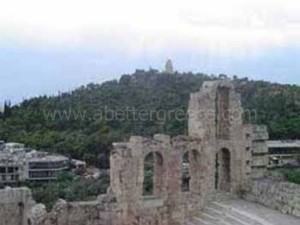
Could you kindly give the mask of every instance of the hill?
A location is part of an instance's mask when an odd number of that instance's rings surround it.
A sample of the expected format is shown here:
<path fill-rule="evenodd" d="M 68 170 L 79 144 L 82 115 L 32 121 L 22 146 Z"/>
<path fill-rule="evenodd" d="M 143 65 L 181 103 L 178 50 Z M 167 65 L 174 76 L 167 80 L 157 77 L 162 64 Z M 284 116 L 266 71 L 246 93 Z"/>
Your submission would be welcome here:
<path fill-rule="evenodd" d="M 138 70 L 133 75 L 124 75 L 118 80 L 109 81 L 102 84 L 88 84 L 68 93 L 63 93 L 58 96 L 43 96 L 23 101 L 19 106 L 6 106 L 5 114 L 0 114 L 0 138 L 7 141 L 22 142 L 31 147 L 64 154 L 77 158 L 81 158 L 91 163 L 104 167 L 108 166 L 108 156 L 110 148 L 112 142 L 125 140 L 132 135 L 138 135 L 149 136 L 155 133 L 166 133 L 172 135 L 187 134 L 187 117 L 180 120 L 175 118 L 174 111 L 186 112 L 190 93 L 198 90 L 204 81 L 218 79 L 212 75 L 185 73 L 165 74 L 152 69 L 148 71 Z M 237 90 L 242 95 L 242 104 L 244 108 L 257 111 L 257 116 L 254 123 L 262 123 L 268 125 L 271 139 L 300 139 L 300 87 L 295 85 L 284 85 L 261 81 L 254 81 L 243 78 L 234 77 L 233 81 Z M 159 116 L 150 117 L 152 112 L 160 112 Z M 137 112 L 142 113 L 144 117 L 137 119 Z M 164 112 L 171 112 L 164 118 Z"/>

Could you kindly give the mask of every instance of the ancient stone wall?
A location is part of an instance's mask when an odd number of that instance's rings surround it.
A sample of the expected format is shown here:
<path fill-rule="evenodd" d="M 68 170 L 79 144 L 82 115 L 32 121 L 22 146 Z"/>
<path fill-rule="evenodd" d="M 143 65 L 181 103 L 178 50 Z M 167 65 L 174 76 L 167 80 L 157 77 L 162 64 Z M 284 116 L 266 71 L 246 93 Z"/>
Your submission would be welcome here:
<path fill-rule="evenodd" d="M 8 209 L 8 216 L 1 217 L 3 224 L 10 225 L 182 225 L 185 219 L 199 214 L 207 202 L 211 200 L 211 196 L 216 196 L 223 192 L 237 194 L 245 190 L 251 176 L 254 162 L 260 172 L 266 168 L 260 169 L 263 163 L 259 157 L 252 162 L 253 153 L 260 155 L 265 155 L 265 140 L 266 134 L 265 130 L 252 125 L 244 126 L 242 122 L 242 116 L 243 110 L 241 106 L 240 95 L 235 93 L 233 85 L 227 80 L 221 81 L 205 82 L 199 93 L 192 93 L 189 105 L 189 136 L 182 136 L 172 137 L 162 134 L 157 134 L 150 138 L 132 136 L 128 142 L 120 143 L 114 143 L 110 158 L 110 187 L 106 195 L 99 196 L 98 201 L 84 202 L 67 202 L 60 200 L 54 207 L 51 212 L 47 213 L 44 206 L 40 204 L 29 207 L 29 195 L 19 194 L 11 198 L 2 198 L 3 206 L 0 212 L 3 216 Z M 152 178 L 152 188 L 149 193 L 144 191 L 147 184 L 144 179 L 150 174 Z M 188 179 L 183 182 L 183 168 L 188 170 Z M 152 173 L 147 173 L 148 161 Z M 188 154 L 188 164 L 184 158 Z M 4 223 L 9 218 L 12 223 Z M 259 177 L 262 173 L 257 173 Z"/>
<path fill-rule="evenodd" d="M 230 105 L 229 93 L 230 89 L 227 87 L 218 87 L 216 91 L 216 118 L 216 137 L 220 139 L 223 139 L 228 140 L 230 137 L 230 122 L 229 103 Z"/>
<path fill-rule="evenodd" d="M 3 225 L 112 225 L 110 224 L 118 225 L 125 224 L 118 221 L 120 213 L 119 214 L 118 208 L 114 203 L 114 198 L 109 195 L 100 196 L 97 201 L 89 202 L 75 202 L 69 203 L 62 200 L 57 202 L 51 212 L 47 213 L 44 205 L 35 203 L 32 198 L 30 189 L 26 188 L 8 188 L 0 190 L 0 224 Z"/>
<path fill-rule="evenodd" d="M 111 155 L 111 191 L 115 193 L 118 205 L 122 210 L 127 220 L 132 220 L 135 218 L 141 218 L 140 212 L 146 207 L 145 212 L 149 213 L 152 212 L 152 218 L 161 218 L 162 223 L 179 224 L 184 220 L 186 214 L 193 214 L 193 210 L 198 212 L 203 204 L 203 197 L 199 198 L 200 194 L 204 193 L 206 181 L 210 181 L 209 176 L 205 176 L 208 166 L 202 166 L 208 162 L 203 156 L 203 150 L 200 139 L 195 139 L 185 136 L 179 136 L 171 139 L 168 135 L 156 134 L 153 138 L 132 137 L 128 143 L 115 143 L 113 151 Z M 158 162 L 159 168 L 154 170 L 153 183 L 153 193 L 150 195 L 144 195 L 143 188 L 145 178 L 144 169 L 144 165 L 148 156 L 153 153 L 159 159 L 153 160 Z M 182 192 L 182 172 L 183 156 L 189 152 L 191 162 L 189 168 L 191 172 L 191 177 L 189 183 L 189 194 Z M 198 194 L 198 198 L 189 196 Z M 151 219 L 151 216 L 146 217 Z M 198 201 L 191 201 L 197 199 Z"/>
<path fill-rule="evenodd" d="M 27 222 L 27 214 L 29 209 L 34 203 L 31 197 L 31 191 L 27 188 L 8 188 L 0 190 L 0 224 L 7 225 L 28 225 Z"/>
<path fill-rule="evenodd" d="M 118 225 L 118 215 L 116 211 L 117 207 L 114 205 L 109 203 L 105 204 L 99 201 L 81 202 L 67 202 L 63 200 L 59 200 L 55 205 L 52 210 L 48 213 L 43 210 L 43 206 L 39 205 L 34 206 L 30 211 L 28 215 L 28 219 L 29 225 L 113 225 L 111 224 Z"/>
<path fill-rule="evenodd" d="M 189 136 L 179 136 L 171 138 L 167 135 L 159 134 L 152 138 L 136 137 L 131 137 L 128 143 L 115 143 L 111 156 L 111 190 L 115 194 L 118 205 L 123 213 L 123 217 L 130 222 L 140 217 L 140 213 L 145 204 L 153 206 L 147 212 L 155 212 L 157 218 L 167 218 L 168 222 L 173 225 L 182 223 L 185 218 L 199 212 L 204 205 L 207 197 L 219 192 L 239 193 L 246 189 L 246 185 L 251 176 L 252 170 L 251 154 L 253 149 L 259 149 L 258 144 L 253 145 L 254 140 L 261 141 L 260 135 L 255 126 L 244 126 L 242 122 L 243 110 L 241 106 L 240 95 L 235 92 L 233 86 L 228 80 L 223 81 L 205 82 L 199 93 L 192 93 L 189 108 Z M 145 166 L 149 159 L 154 163 L 153 178 L 153 193 L 149 196 L 144 196 Z M 188 154 L 188 162 L 189 178 L 186 182 L 187 191 L 182 189 L 183 183 L 182 177 L 185 154 Z M 165 215 L 161 209 L 166 209 L 169 213 Z M 159 206 L 154 203 L 160 202 Z"/>
<path fill-rule="evenodd" d="M 189 136 L 201 138 L 203 147 L 207 158 L 210 158 L 210 169 L 207 175 L 213 180 L 204 185 L 210 185 L 209 189 L 212 193 L 216 189 L 221 191 L 225 191 L 234 193 L 245 187 L 246 180 L 250 178 L 251 172 L 251 150 L 247 151 L 251 146 L 253 138 L 248 138 L 246 134 L 248 130 L 251 135 L 253 131 L 253 127 L 246 128 L 243 124 L 243 109 L 241 106 L 240 94 L 235 92 L 233 84 L 227 80 L 215 81 L 204 82 L 199 92 L 193 93 L 191 95 L 188 112 L 189 116 Z"/>
<path fill-rule="evenodd" d="M 243 110 L 241 103 L 240 94 L 236 93 L 233 84 L 227 80 L 221 81 L 208 81 L 204 83 L 199 92 L 192 93 L 190 98 L 188 111 L 189 117 L 188 126 L 189 124 L 189 136 L 202 138 L 204 140 L 208 140 L 212 142 L 218 139 L 229 140 L 241 140 L 243 121 L 242 122 Z"/>
<path fill-rule="evenodd" d="M 251 180 L 249 184 L 248 191 L 249 191 L 245 196 L 246 200 L 257 202 L 266 206 L 280 211 L 284 213 L 300 217 L 300 185 L 295 184 L 286 182 L 281 182 L 273 179 L 265 178 L 261 179 Z"/>
<path fill-rule="evenodd" d="M 250 165 L 251 167 L 251 173 L 250 177 L 255 179 L 257 178 L 264 177 L 267 170 L 268 162 L 268 150 L 267 141 L 269 137 L 268 136 L 267 127 L 264 125 L 247 125 L 248 128 L 252 128 L 250 132 L 246 132 L 246 135 L 251 141 L 249 148 L 247 151 L 250 155 L 249 161 L 248 166 Z"/>

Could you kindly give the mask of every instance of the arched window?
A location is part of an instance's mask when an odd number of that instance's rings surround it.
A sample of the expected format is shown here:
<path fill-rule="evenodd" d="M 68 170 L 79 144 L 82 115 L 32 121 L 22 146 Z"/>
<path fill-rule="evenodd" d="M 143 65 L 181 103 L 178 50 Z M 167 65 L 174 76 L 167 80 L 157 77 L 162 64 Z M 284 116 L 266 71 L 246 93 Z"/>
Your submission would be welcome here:
<path fill-rule="evenodd" d="M 160 153 L 156 152 L 152 152 L 147 155 L 146 156 L 144 160 L 144 174 L 143 191 L 143 195 L 148 196 L 154 196 L 158 197 L 161 195 L 163 186 L 163 159 Z"/>
<path fill-rule="evenodd" d="M 194 149 L 185 153 L 183 156 L 182 164 L 181 187 L 182 192 L 187 192 L 200 193 L 201 191 L 201 164 L 200 155 L 198 151 Z"/>
<path fill-rule="evenodd" d="M 230 175 L 231 171 L 230 167 L 231 161 L 230 151 L 228 149 L 224 148 L 217 153 L 216 158 L 216 162 L 215 184 L 215 188 L 218 190 L 229 192 L 230 190 L 231 185 L 230 183 L 231 179 Z"/>
<path fill-rule="evenodd" d="M 189 152 L 187 152 L 183 155 L 182 166 L 182 183 L 181 188 L 182 192 L 186 192 L 190 191 L 190 165 L 189 156 Z"/>

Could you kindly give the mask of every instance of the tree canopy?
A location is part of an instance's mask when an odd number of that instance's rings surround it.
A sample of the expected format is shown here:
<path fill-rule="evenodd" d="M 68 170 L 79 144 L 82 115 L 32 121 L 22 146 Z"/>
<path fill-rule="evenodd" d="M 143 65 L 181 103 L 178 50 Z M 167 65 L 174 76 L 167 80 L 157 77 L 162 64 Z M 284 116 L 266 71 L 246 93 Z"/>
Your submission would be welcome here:
<path fill-rule="evenodd" d="M 150 136 L 156 133 L 165 133 L 171 135 L 187 134 L 187 118 L 178 121 L 172 113 L 165 121 L 158 117 L 142 120 L 134 120 L 134 111 L 168 111 L 181 110 L 186 113 L 190 93 L 198 91 L 204 81 L 218 79 L 217 76 L 198 73 L 177 73 L 171 74 L 161 73 L 156 70 L 150 69 L 149 71 L 137 70 L 133 75 L 124 75 L 118 80 L 114 80 L 99 84 L 92 83 L 78 88 L 71 92 L 62 93 L 57 96 L 42 96 L 24 100 L 21 104 L 14 106 L 6 104 L 4 113 L 0 114 L 0 139 L 7 141 L 21 142 L 31 147 L 52 152 L 56 152 L 76 158 L 84 159 L 91 163 L 101 167 L 108 167 L 108 156 L 112 142 L 126 140 L 132 135 Z M 295 85 L 284 85 L 261 81 L 253 81 L 246 78 L 239 78 L 235 75 L 233 80 L 237 91 L 241 93 L 243 108 L 257 110 L 257 119 L 250 122 L 267 124 L 271 139 L 300 139 L 300 87 Z M 110 111 L 119 112 L 126 112 L 126 119 L 115 118 L 103 119 L 104 115 L 108 116 Z"/>

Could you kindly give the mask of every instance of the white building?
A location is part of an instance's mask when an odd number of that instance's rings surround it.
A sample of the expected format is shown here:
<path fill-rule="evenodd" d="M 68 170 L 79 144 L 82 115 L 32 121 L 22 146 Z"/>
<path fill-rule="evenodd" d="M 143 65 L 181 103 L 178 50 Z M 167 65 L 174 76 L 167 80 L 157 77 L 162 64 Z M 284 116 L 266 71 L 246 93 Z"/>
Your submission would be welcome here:
<path fill-rule="evenodd" d="M 56 155 L 44 152 L 33 150 L 28 151 L 24 146 L 24 144 L 16 143 L 3 143 L 0 153 L 0 186 L 10 185 L 14 185 L 27 180 L 30 181 L 44 181 L 55 180 L 60 172 L 64 171 L 69 169 L 69 159 L 61 155 Z"/>
<path fill-rule="evenodd" d="M 300 161 L 299 163 L 300 157 L 300 140 L 276 140 L 274 141 L 267 141 L 267 143 L 269 150 L 269 167 L 271 168 L 275 167 L 294 166 L 300 166 Z"/>

